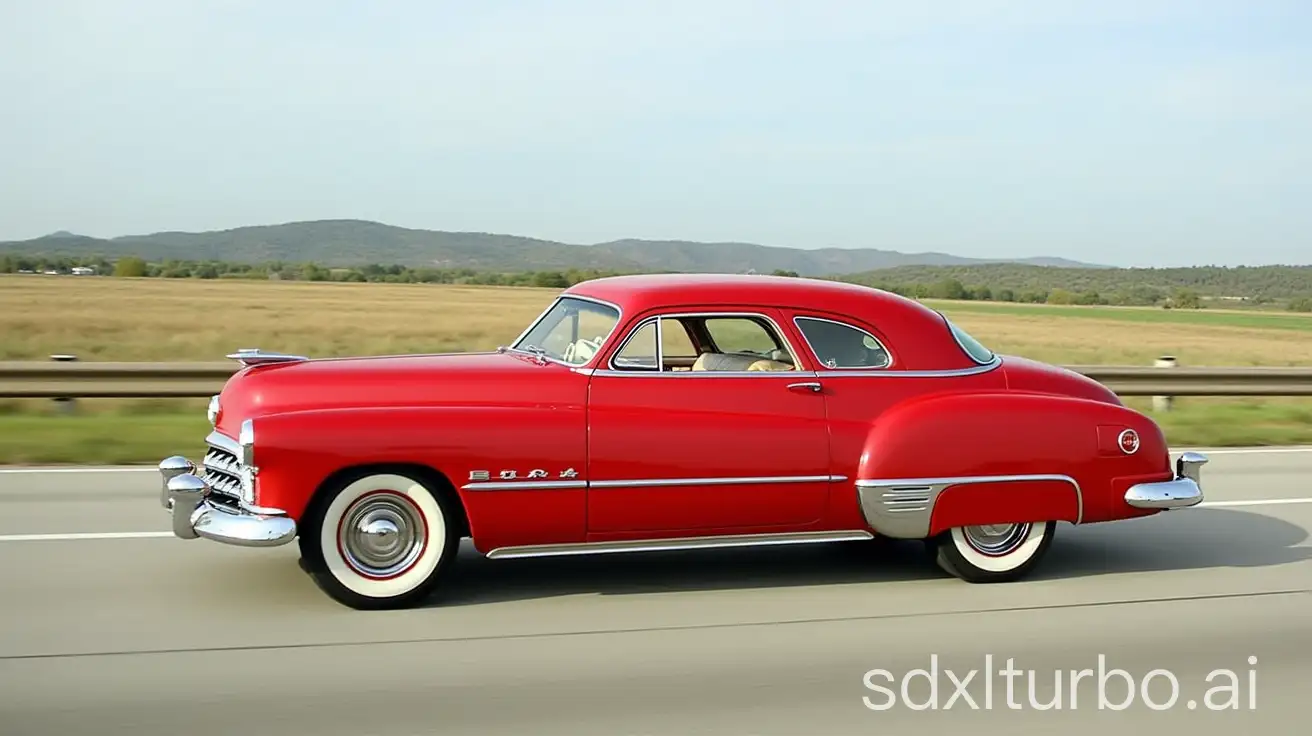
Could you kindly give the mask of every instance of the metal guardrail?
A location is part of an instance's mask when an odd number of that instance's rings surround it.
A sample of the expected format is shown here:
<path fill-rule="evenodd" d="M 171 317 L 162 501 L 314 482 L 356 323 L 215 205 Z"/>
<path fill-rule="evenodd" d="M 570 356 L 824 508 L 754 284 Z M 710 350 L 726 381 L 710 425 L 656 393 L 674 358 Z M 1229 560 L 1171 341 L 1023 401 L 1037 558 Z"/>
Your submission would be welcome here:
<path fill-rule="evenodd" d="M 60 360 L 50 362 L 32 361 L 0 362 L 0 398 L 202 398 L 218 393 L 227 379 L 242 366 L 230 361 L 185 363 L 79 362 L 60 355 Z M 1312 396 L 1312 367 L 1180 367 L 1171 362 L 1160 367 L 1116 366 L 1066 366 L 1072 370 L 1099 381 L 1121 396 Z"/>
<path fill-rule="evenodd" d="M 227 379 L 242 367 L 232 361 L 183 363 L 117 362 L 66 362 L 10 361 L 0 363 L 0 398 L 202 398 L 218 393 Z"/>

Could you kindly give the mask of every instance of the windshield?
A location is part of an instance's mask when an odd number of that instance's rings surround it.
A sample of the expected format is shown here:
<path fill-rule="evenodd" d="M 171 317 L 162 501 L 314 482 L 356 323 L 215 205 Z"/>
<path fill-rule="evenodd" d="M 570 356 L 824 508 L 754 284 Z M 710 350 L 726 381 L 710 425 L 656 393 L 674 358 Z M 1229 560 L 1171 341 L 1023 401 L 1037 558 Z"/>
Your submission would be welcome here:
<path fill-rule="evenodd" d="M 566 296 L 559 298 L 511 348 L 515 350 L 542 354 L 546 358 L 575 366 L 586 364 L 597 353 L 618 323 L 620 312 L 614 307 L 589 300 Z"/>
<path fill-rule="evenodd" d="M 979 342 L 944 316 L 944 320 L 957 343 L 970 358 L 981 365 L 985 365 L 996 359 L 994 353 L 985 347 Z"/>

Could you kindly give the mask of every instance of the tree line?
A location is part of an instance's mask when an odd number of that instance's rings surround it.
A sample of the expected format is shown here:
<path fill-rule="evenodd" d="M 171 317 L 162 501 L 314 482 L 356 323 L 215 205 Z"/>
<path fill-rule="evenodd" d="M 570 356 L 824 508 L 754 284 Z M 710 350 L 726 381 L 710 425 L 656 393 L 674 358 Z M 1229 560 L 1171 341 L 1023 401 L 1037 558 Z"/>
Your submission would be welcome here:
<path fill-rule="evenodd" d="M 1210 298 L 1257 305 L 1283 304 L 1289 311 L 1312 312 L 1312 293 L 1282 299 L 1268 296 L 1260 284 L 1286 279 L 1281 294 L 1299 286 L 1290 279 L 1306 277 L 1301 267 L 1250 268 L 1248 275 L 1255 283 L 1249 288 L 1229 272 L 1221 275 L 1221 286 L 1209 286 L 1209 267 L 1190 270 L 1182 285 L 1158 285 L 1128 276 L 1137 269 L 1067 269 L 997 264 L 977 267 L 908 267 L 824 278 L 879 288 L 912 298 L 1073 305 L 1156 306 L 1177 309 L 1204 309 Z M 317 264 L 273 261 L 258 264 L 218 261 L 166 260 L 154 263 L 138 257 L 105 258 L 21 256 L 0 254 L 0 273 L 71 273 L 75 267 L 93 268 L 96 274 L 120 277 L 275 280 L 304 281 L 455 284 L 565 288 L 581 281 L 626 273 L 619 271 L 588 269 L 506 272 L 461 268 L 432 268 L 377 264 L 329 268 Z M 1065 283 L 1048 285 L 1036 282 L 1040 274 Z M 773 275 L 797 277 L 795 271 L 775 270 Z"/>

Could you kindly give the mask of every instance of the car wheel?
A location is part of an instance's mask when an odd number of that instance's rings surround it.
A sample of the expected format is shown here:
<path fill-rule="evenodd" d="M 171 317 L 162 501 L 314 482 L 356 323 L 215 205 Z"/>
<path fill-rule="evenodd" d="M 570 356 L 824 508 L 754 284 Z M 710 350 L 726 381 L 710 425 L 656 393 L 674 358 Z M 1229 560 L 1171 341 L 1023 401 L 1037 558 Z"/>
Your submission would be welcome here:
<path fill-rule="evenodd" d="M 1047 551 L 1054 537 L 1056 525 L 1053 521 L 1034 522 L 957 527 L 943 533 L 933 540 L 935 562 L 945 571 L 968 582 L 977 583 L 1013 581 L 1024 577 L 1035 567 Z"/>
<path fill-rule="evenodd" d="M 450 564 L 460 540 L 448 499 L 421 480 L 404 474 L 381 473 L 345 478 L 323 489 L 304 517 L 299 538 L 303 566 L 330 597 L 352 608 L 377 610 L 410 606 L 431 593 Z"/>

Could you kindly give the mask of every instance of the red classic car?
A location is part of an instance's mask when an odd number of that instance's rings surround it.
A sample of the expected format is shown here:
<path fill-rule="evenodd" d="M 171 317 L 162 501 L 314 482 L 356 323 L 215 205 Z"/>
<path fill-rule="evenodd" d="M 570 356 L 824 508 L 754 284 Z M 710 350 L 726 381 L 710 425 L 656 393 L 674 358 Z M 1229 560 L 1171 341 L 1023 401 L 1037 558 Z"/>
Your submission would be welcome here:
<path fill-rule="evenodd" d="M 1013 581 L 1031 570 L 1049 548 L 1058 522 L 1085 524 L 1132 518 L 1199 503 L 1202 455 L 1187 451 L 1172 465 L 1162 432 L 1151 419 L 1124 406 L 1112 391 L 1078 373 L 1017 357 L 996 355 L 937 311 L 902 296 L 856 285 L 800 278 L 744 275 L 640 275 L 591 280 L 566 289 L 510 346 L 486 353 L 318 359 L 249 350 L 230 355 L 243 364 L 210 404 L 208 449 L 199 467 L 179 455 L 161 462 L 162 497 L 177 536 L 256 547 L 299 542 L 303 566 L 329 596 L 353 608 L 389 608 L 412 604 L 438 587 L 462 538 L 489 559 L 862 540 L 878 537 L 925 540 L 939 567 L 969 582 Z"/>

